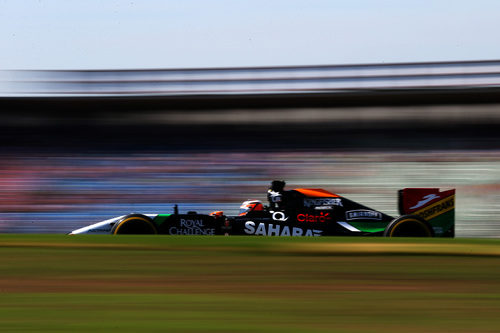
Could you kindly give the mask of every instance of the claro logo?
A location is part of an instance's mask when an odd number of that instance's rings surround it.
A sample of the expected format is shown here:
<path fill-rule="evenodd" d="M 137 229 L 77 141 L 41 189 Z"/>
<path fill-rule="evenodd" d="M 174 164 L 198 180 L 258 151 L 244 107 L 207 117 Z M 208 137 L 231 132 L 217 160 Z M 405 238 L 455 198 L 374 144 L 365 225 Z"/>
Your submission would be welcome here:
<path fill-rule="evenodd" d="M 331 218 L 330 213 L 325 213 L 321 212 L 319 215 L 307 214 L 298 214 L 296 219 L 300 222 L 306 222 L 315 223 L 319 222 L 323 223 L 328 221 L 332 219 Z"/>

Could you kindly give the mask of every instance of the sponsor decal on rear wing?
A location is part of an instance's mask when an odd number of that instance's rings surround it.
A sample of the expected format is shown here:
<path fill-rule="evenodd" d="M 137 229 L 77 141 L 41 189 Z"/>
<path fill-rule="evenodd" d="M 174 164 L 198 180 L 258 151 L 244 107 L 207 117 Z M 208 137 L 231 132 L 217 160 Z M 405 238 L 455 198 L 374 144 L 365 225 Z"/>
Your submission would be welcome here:
<path fill-rule="evenodd" d="M 412 214 L 417 215 L 427 220 L 432 219 L 451 210 L 455 208 L 455 194 L 446 198 L 436 202 L 428 206 L 414 212 Z"/>

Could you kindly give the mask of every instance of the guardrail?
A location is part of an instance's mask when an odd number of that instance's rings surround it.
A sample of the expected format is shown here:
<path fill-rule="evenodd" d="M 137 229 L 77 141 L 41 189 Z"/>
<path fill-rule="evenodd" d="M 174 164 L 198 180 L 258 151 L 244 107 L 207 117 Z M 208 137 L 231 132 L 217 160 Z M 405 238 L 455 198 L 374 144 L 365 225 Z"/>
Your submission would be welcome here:
<path fill-rule="evenodd" d="M 0 71 L 0 96 L 98 96 L 149 95 L 172 96 L 199 95 L 270 94 L 325 93 L 391 90 L 426 89 L 481 88 L 500 87 L 500 60 L 484 61 L 382 64 L 285 67 L 240 68 L 174 69 L 128 70 L 18 70 Z"/>

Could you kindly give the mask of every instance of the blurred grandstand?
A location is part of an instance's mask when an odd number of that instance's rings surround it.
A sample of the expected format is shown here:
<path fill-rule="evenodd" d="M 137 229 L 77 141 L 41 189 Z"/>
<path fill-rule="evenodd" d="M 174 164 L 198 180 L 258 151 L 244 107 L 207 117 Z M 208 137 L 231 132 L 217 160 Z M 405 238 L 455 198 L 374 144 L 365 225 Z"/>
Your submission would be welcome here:
<path fill-rule="evenodd" d="M 51 70 L 1 71 L 0 93 L 5 96 L 105 96 L 130 95 L 193 96 L 220 95 L 226 97 L 230 95 L 314 94 L 325 93 L 391 91 L 414 89 L 462 89 L 498 87 L 500 83 L 500 61 L 471 61 L 465 62 L 413 63 L 356 65 L 249 68 L 177 69 L 163 70 Z"/>
<path fill-rule="evenodd" d="M 215 209 L 236 210 L 240 202 L 251 197 L 262 199 L 270 179 L 286 179 L 291 186 L 324 187 L 395 215 L 397 189 L 405 187 L 457 187 L 457 236 L 500 237 L 499 213 L 500 183 L 500 61 L 258 68 L 91 71 L 0 71 L 0 138 L 3 144 L 0 163 L 0 232 L 66 232 L 86 223 L 134 211 L 170 211 L 173 204 L 206 212 Z"/>

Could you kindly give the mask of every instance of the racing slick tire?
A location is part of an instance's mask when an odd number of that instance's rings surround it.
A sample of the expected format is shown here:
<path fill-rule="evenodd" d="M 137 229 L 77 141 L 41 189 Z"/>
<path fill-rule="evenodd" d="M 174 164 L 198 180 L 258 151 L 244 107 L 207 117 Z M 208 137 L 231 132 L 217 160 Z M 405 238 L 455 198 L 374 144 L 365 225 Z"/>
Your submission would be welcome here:
<path fill-rule="evenodd" d="M 393 220 L 386 228 L 383 235 L 385 237 L 434 237 L 433 229 L 429 223 L 420 217 L 415 215 L 403 215 Z"/>
<path fill-rule="evenodd" d="M 115 235 L 120 234 L 158 234 L 158 230 L 150 217 L 140 214 L 131 214 L 124 217 L 116 223 L 111 230 L 111 234 Z"/>

